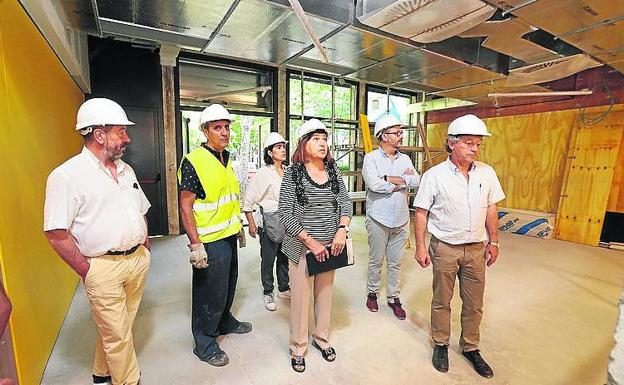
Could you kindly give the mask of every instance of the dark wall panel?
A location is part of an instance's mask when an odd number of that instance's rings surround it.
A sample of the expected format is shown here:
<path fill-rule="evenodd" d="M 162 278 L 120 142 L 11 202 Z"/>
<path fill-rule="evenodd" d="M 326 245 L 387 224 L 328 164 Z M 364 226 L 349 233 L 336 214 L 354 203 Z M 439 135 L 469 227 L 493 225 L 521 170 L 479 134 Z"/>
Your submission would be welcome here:
<path fill-rule="evenodd" d="M 129 128 L 129 134 L 132 140 L 123 159 L 134 167 L 141 185 L 152 205 L 148 217 L 150 235 L 167 234 L 166 191 L 164 184 L 164 151 L 161 73 L 159 54 L 157 50 L 134 46 L 128 43 L 93 37 L 89 37 L 89 55 L 92 92 L 87 98 L 104 97 L 112 99 L 124 107 L 130 120 L 136 122 L 136 126 Z"/>

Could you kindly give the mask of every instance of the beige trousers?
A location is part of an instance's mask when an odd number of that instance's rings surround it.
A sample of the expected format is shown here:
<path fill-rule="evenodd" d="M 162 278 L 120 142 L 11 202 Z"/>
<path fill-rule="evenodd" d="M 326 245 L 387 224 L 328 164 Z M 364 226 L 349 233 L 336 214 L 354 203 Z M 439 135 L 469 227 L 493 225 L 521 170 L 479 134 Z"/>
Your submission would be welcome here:
<path fill-rule="evenodd" d="M 289 260 L 289 273 L 291 293 L 290 308 L 291 312 L 290 319 L 290 342 L 289 346 L 291 355 L 302 356 L 306 353 L 309 339 L 308 332 L 310 294 L 313 293 L 314 303 L 314 320 L 315 324 L 312 337 L 323 350 L 329 348 L 330 321 L 335 271 L 330 271 L 313 276 L 309 276 L 305 259 L 305 249 L 298 264 Z"/>
<path fill-rule="evenodd" d="M 480 325 L 483 313 L 483 298 L 485 283 L 485 246 L 482 242 L 459 245 L 453 245 L 445 243 L 432 236 L 429 250 L 432 257 L 433 271 L 433 295 L 431 307 L 431 316 L 432 338 L 436 345 L 448 345 L 451 332 L 451 310 L 450 305 L 454 292 L 456 277 L 459 277 L 460 291 L 460 296 L 462 300 L 460 348 L 464 351 L 477 350 L 480 339 Z"/>
<path fill-rule="evenodd" d="M 111 376 L 113 385 L 138 385 L 140 374 L 133 342 L 132 327 L 143 293 L 150 261 L 150 253 L 144 246 L 140 246 L 133 254 L 125 255 L 106 255 L 90 259 L 90 267 L 84 282 L 85 291 L 93 312 L 93 316 L 98 330 L 93 370 L 93 374 L 100 376 Z"/>

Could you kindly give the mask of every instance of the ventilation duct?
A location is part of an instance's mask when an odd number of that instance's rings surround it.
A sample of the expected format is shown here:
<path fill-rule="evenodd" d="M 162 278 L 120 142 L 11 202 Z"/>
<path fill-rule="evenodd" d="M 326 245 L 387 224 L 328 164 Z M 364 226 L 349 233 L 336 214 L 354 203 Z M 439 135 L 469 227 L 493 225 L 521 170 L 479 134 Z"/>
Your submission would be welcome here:
<path fill-rule="evenodd" d="M 490 18 L 495 13 L 496 8 L 479 0 L 399 0 L 390 2 L 384 1 L 365 1 L 363 10 L 364 14 L 357 18 L 360 22 L 371 27 L 378 28 L 386 32 L 410 39 L 418 43 L 428 43 L 441 41 L 474 27 Z M 386 3 L 386 5 L 379 7 L 380 3 Z"/>
<path fill-rule="evenodd" d="M 574 74 L 587 69 L 597 67 L 603 64 L 584 54 L 579 54 L 540 63 L 515 69 L 510 71 L 506 83 L 507 86 L 519 86 L 543 83 L 560 79 Z"/>

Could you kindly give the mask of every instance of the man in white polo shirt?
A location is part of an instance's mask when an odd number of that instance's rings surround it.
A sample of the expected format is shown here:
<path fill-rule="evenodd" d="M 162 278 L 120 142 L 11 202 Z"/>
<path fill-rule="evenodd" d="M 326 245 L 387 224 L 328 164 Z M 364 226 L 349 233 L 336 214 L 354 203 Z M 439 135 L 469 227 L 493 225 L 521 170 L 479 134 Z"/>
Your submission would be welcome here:
<path fill-rule="evenodd" d="M 385 114 L 377 119 L 374 129 L 374 135 L 379 139 L 379 148 L 367 154 L 363 161 L 362 175 L 366 185 L 366 227 L 368 235 L 369 253 L 367 280 L 367 294 L 366 307 L 373 312 L 378 311 L 377 297 L 381 282 L 381 268 L 385 257 L 387 264 L 387 301 L 395 316 L 402 321 L 407 317 L 400 301 L 400 284 L 401 262 L 405 245 L 409 236 L 409 222 L 408 189 L 413 189 L 418 186 L 420 179 L 409 156 L 399 151 L 402 146 L 403 134 L 401 122 L 392 114 Z"/>
<path fill-rule="evenodd" d="M 71 158 L 52 171 L 47 180 L 44 216 L 44 229 L 46 237 L 55 251 L 82 279 L 98 331 L 93 370 L 93 384 L 107 383 L 131 385 L 139 382 L 140 373 L 133 343 L 132 327 L 143 293 L 150 260 L 149 242 L 145 217 L 150 205 L 139 185 L 133 169 L 121 159 L 130 140 L 125 127 L 134 123 L 128 120 L 124 110 L 111 99 L 95 98 L 84 102 L 78 111 L 76 129 L 84 137 L 84 146 L 81 153 Z"/>
<path fill-rule="evenodd" d="M 424 268 L 433 263 L 433 295 L 431 309 L 431 333 L 435 345 L 432 360 L 434 367 L 441 372 L 448 372 L 448 346 L 450 335 L 450 305 L 454 290 L 455 281 L 458 276 L 462 301 L 460 346 L 464 355 L 472 364 L 477 373 L 485 377 L 493 377 L 493 371 L 481 356 L 478 347 L 480 339 L 479 327 L 481 322 L 485 281 L 485 266 L 491 266 L 499 256 L 497 203 L 505 198 L 502 188 L 495 172 L 490 166 L 476 160 L 484 136 L 490 136 L 484 122 L 474 115 L 466 115 L 456 119 L 449 124 L 446 148 L 450 154 L 447 160 L 433 167 L 424 173 L 414 204 L 417 209 L 415 217 L 416 250 L 415 259 Z M 424 245 L 427 228 L 431 234 L 429 249 Z"/>

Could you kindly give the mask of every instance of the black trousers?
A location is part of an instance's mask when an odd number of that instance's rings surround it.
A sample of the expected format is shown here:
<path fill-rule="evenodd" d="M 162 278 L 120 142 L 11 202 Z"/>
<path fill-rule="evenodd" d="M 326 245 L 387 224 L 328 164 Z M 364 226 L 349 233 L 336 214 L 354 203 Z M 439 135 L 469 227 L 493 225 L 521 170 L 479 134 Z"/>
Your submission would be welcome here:
<path fill-rule="evenodd" d="M 261 259 L 261 278 L 264 295 L 274 292 L 274 283 L 273 266 L 276 265 L 276 270 L 278 285 L 278 291 L 283 292 L 289 290 L 288 260 L 281 250 L 281 243 L 277 243 L 271 240 L 267 235 L 261 226 L 258 230 L 260 241 L 261 251 L 260 249 Z"/>
<path fill-rule="evenodd" d="M 208 359 L 221 352 L 216 340 L 218 336 L 230 333 L 239 326 L 239 321 L 234 318 L 230 311 L 234 300 L 238 274 L 237 241 L 236 235 L 234 235 L 217 241 L 203 244 L 208 255 L 208 267 L 203 269 L 193 267 L 192 290 L 192 308 L 191 323 L 195 346 L 194 353 L 201 359 Z"/>

